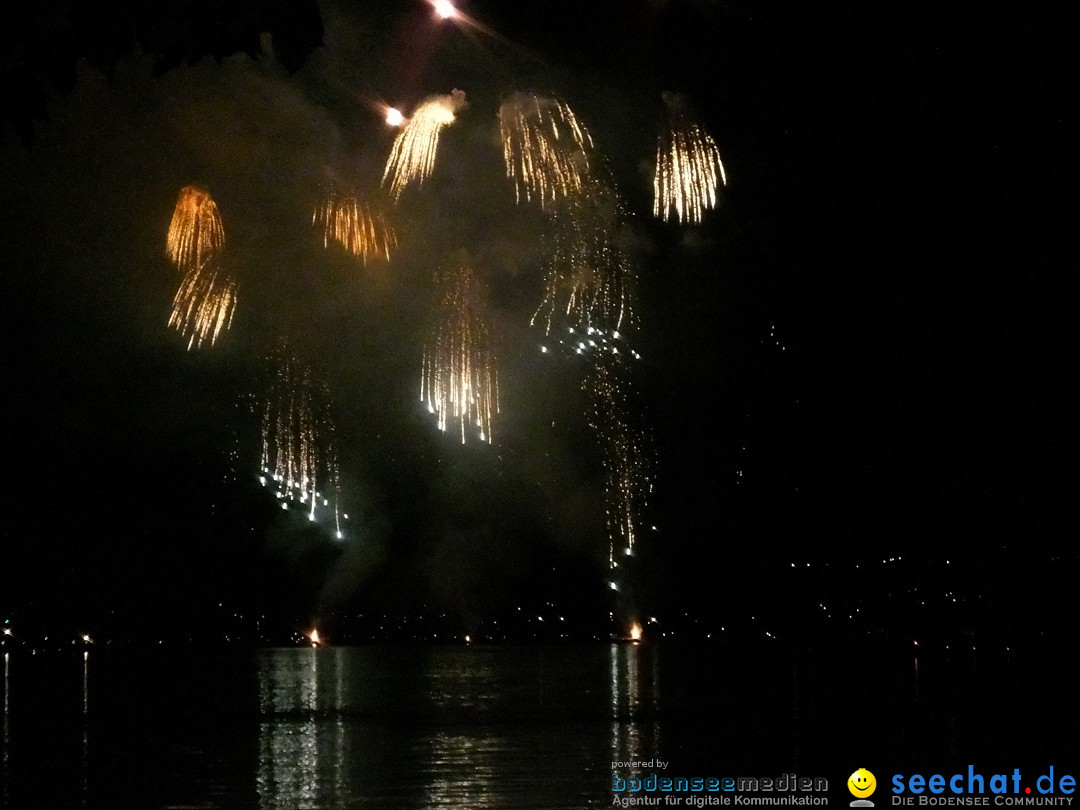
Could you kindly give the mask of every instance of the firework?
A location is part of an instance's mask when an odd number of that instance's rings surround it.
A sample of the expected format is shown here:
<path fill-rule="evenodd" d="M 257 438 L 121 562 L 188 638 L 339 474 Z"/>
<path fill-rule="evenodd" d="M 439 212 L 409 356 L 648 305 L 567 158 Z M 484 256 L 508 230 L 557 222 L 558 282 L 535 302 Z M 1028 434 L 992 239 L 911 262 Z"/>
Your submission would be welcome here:
<path fill-rule="evenodd" d="M 675 95 L 664 93 L 664 100 L 672 114 L 669 127 L 658 139 L 654 183 L 654 215 L 668 221 L 675 217 L 681 222 L 701 222 L 704 210 L 716 208 L 719 187 L 726 184 L 726 176 L 717 145 L 711 136 L 683 110 L 683 105 Z"/>
<path fill-rule="evenodd" d="M 627 372 L 628 360 L 625 355 L 608 353 L 595 355 L 582 385 L 591 398 L 588 422 L 599 442 L 605 475 L 604 487 L 606 520 L 609 544 L 608 559 L 610 569 L 618 567 L 617 547 L 625 557 L 632 555 L 637 541 L 643 513 L 652 489 L 650 456 L 647 450 L 647 436 L 634 419 L 641 409 L 636 407 Z"/>
<path fill-rule="evenodd" d="M 384 185 L 388 182 L 391 195 L 397 199 L 409 183 L 415 180 L 419 185 L 432 174 L 441 130 L 455 121 L 455 113 L 465 105 L 465 92 L 455 89 L 450 95 L 431 97 L 419 105 L 411 118 L 405 121 L 393 144 L 383 175 Z"/>
<path fill-rule="evenodd" d="M 290 502 L 300 504 L 306 511 L 310 521 L 316 522 L 321 507 L 331 511 L 337 536 L 341 537 L 339 501 L 339 471 L 334 441 L 333 423 L 329 416 L 329 395 L 327 387 L 315 380 L 310 369 L 283 345 L 271 359 L 275 369 L 263 412 L 262 425 L 261 484 L 272 487 L 283 508 L 287 509 Z"/>
<path fill-rule="evenodd" d="M 379 212 L 373 212 L 369 206 L 357 199 L 356 195 L 338 196 L 330 189 L 325 199 L 316 209 L 313 215 L 313 224 L 322 229 L 324 245 L 328 247 L 331 241 L 335 241 L 366 264 L 369 259 L 390 259 L 391 251 L 397 247 L 396 233 L 385 215 Z"/>
<path fill-rule="evenodd" d="M 211 258 L 202 265 L 187 271 L 174 298 L 168 325 L 176 329 L 188 339 L 188 349 L 200 347 L 207 339 L 212 346 L 222 330 L 230 327 L 236 305 L 236 280 L 223 266 L 219 260 Z"/>
<path fill-rule="evenodd" d="M 619 237 L 625 212 L 614 191 L 595 177 L 589 177 L 583 187 L 583 193 L 560 201 L 553 208 L 548 230 L 544 237 L 543 266 L 545 281 L 544 297 L 531 319 L 531 325 L 542 324 L 548 336 L 557 325 L 560 332 L 566 330 L 575 352 L 581 353 L 598 346 L 600 340 L 615 351 L 622 332 L 635 322 L 634 297 L 635 275 L 633 260 Z"/>
<path fill-rule="evenodd" d="M 476 280 L 471 267 L 463 260 L 440 271 L 435 278 L 439 292 L 435 327 L 424 350 L 420 391 L 420 399 L 436 417 L 439 429 L 445 431 L 450 420 L 459 422 L 462 444 L 466 439 L 468 426 L 476 426 L 481 441 L 492 442 L 492 416 L 499 411 L 497 376 L 491 346 L 490 328 L 481 313 Z"/>
<path fill-rule="evenodd" d="M 592 147 L 592 137 L 577 120 L 569 106 L 559 100 L 516 94 L 501 105 L 499 113 L 500 131 L 507 177 L 514 181 L 517 200 L 537 201 L 543 207 L 556 200 L 580 192 L 589 170 L 588 152 Z"/>
<path fill-rule="evenodd" d="M 166 252 L 170 260 L 185 272 L 200 269 L 220 254 L 224 244 L 224 232 L 217 206 L 207 191 L 195 186 L 187 186 L 181 190 L 167 234 Z"/>

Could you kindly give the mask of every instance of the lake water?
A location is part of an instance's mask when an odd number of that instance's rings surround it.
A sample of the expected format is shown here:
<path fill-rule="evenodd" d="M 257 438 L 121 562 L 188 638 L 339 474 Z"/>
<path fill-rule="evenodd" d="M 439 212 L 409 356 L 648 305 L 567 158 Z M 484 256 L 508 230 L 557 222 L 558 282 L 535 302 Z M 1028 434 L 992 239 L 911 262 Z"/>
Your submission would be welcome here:
<path fill-rule="evenodd" d="M 768 776 L 786 773 L 829 778 L 830 805 L 847 807 L 846 778 L 856 767 L 876 768 L 883 782 L 891 772 L 951 772 L 972 763 L 990 773 L 1003 768 L 1080 772 L 1075 730 L 1075 682 L 1042 666 L 983 665 L 976 660 L 921 662 L 899 660 L 794 662 L 765 651 L 739 653 L 720 645 L 600 644 L 550 647 L 420 646 L 140 653 L 93 648 L 86 654 L 10 652 L 4 656 L 0 806 L 15 808 L 579 808 L 612 806 L 612 762 L 662 759 L 671 776 Z M 620 767 L 623 776 L 649 770 Z"/>

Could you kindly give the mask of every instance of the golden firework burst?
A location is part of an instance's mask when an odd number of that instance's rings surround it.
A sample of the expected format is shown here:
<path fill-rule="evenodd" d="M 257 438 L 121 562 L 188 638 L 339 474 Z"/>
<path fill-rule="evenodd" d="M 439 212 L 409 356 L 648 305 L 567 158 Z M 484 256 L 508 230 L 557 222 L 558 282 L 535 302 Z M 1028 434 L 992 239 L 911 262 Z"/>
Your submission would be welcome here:
<path fill-rule="evenodd" d="M 499 113 L 500 129 L 506 175 L 514 181 L 517 200 L 537 201 L 542 207 L 561 198 L 580 192 L 589 171 L 588 151 L 594 146 L 590 134 L 578 121 L 570 107 L 560 100 L 517 93 L 502 104 Z"/>
<path fill-rule="evenodd" d="M 332 240 L 366 264 L 369 260 L 390 259 L 391 253 L 397 246 L 396 232 L 385 214 L 374 210 L 366 203 L 359 200 L 355 194 L 339 196 L 330 188 L 325 198 L 316 208 L 313 215 L 313 224 L 322 230 L 324 246 L 328 247 Z"/>
<path fill-rule="evenodd" d="M 181 191 L 169 226 L 166 243 L 166 252 L 170 260 L 180 269 L 185 272 L 201 268 L 221 253 L 224 245 L 224 231 L 216 203 L 205 189 L 193 185 L 184 187 Z"/>
<path fill-rule="evenodd" d="M 431 97 L 420 104 L 409 119 L 405 121 L 393 144 L 383 175 L 383 182 L 388 185 L 391 196 L 395 199 L 399 198 L 405 187 L 412 181 L 420 184 L 433 173 L 441 130 L 455 121 L 455 115 L 465 104 L 465 92 L 455 89 L 450 95 Z"/>
<path fill-rule="evenodd" d="M 491 341 L 490 327 L 481 310 L 478 287 L 472 268 L 464 259 L 448 265 L 436 274 L 438 295 L 435 326 L 425 347 L 421 374 L 420 399 L 436 417 L 439 429 L 445 431 L 450 422 L 458 422 L 462 444 L 473 426 L 481 441 L 492 443 L 492 416 L 499 411 L 498 381 Z"/>
<path fill-rule="evenodd" d="M 654 183 L 653 215 L 668 221 L 675 217 L 680 222 L 701 223 L 704 210 L 716 208 L 720 186 L 726 185 L 726 174 L 716 142 L 684 109 L 684 103 L 675 95 L 665 92 L 664 99 L 671 113 L 668 128 L 658 137 Z"/>
<path fill-rule="evenodd" d="M 235 310 L 237 297 L 237 285 L 235 277 L 225 270 L 219 260 L 210 258 L 201 266 L 187 271 L 174 298 L 168 324 L 188 339 L 188 349 L 201 347 L 206 340 L 212 346 L 222 331 L 230 327 Z"/>

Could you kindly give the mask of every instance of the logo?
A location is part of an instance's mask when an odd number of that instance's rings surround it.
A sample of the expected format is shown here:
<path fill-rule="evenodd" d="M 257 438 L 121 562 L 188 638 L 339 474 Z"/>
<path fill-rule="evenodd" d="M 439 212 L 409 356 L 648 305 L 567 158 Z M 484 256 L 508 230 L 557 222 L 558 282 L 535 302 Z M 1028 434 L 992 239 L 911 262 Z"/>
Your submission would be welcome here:
<path fill-rule="evenodd" d="M 874 807 L 873 802 L 867 800 L 874 792 L 876 788 L 876 778 L 872 773 L 864 768 L 860 768 L 853 772 L 847 781 L 847 785 L 850 792 L 856 799 L 848 805 L 853 808 L 868 807 Z"/>

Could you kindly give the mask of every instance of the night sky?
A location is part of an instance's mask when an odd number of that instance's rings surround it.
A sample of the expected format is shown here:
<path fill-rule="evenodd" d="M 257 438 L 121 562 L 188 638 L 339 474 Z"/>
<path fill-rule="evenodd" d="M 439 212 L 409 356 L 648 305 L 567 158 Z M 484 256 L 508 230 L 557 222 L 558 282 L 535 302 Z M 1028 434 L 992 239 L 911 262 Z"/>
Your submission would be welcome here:
<path fill-rule="evenodd" d="M 976 9 L 865 4 L 767 4 L 714 0 L 462 4 L 475 26 L 436 20 L 427 3 L 176 4 L 153 12 L 130 4 L 49 4 L 2 12 L 4 110 L 0 130 L 6 476 L 0 572 L 0 609 L 73 621 L 117 611 L 162 620 L 218 603 L 304 616 L 359 603 L 405 610 L 418 601 L 481 616 L 526 598 L 593 607 L 604 599 L 603 471 L 587 426 L 578 358 L 539 354 L 540 331 L 527 323 L 542 294 L 540 209 L 515 203 L 498 144 L 497 109 L 516 90 L 563 98 L 590 130 L 631 216 L 625 231 L 638 265 L 640 327 L 630 338 L 642 355 L 632 380 L 655 455 L 655 480 L 635 575 L 643 609 L 716 613 L 785 599 L 778 578 L 793 562 L 836 563 L 898 555 L 926 563 L 950 556 L 983 573 L 987 590 L 1022 594 L 1028 613 L 1075 604 L 1071 591 L 1042 588 L 1038 565 L 1076 565 L 1074 351 L 1075 260 L 1064 231 L 1076 214 L 1066 148 L 1067 77 L 1075 73 L 1063 7 Z M 280 513 L 258 484 L 259 423 L 270 351 L 285 339 L 330 388 L 350 528 L 343 544 Z M 433 271 L 463 249 L 479 272 L 495 333 L 503 404 L 491 446 L 440 434 L 418 399 L 421 351 L 431 323 Z M 393 139 L 378 105 L 414 106 L 460 87 L 469 103 L 441 138 L 434 175 L 394 210 L 401 248 L 391 263 L 363 266 L 340 249 L 326 249 L 310 218 L 327 184 L 375 191 Z M 210 190 L 223 216 L 228 261 L 239 279 L 236 319 L 214 346 L 194 349 L 165 324 L 179 277 L 163 248 L 179 189 L 194 182 Z M 699 226 L 663 224 L 650 215 L 655 140 L 665 121 L 662 91 L 683 92 L 720 147 L 730 183 Z"/>

